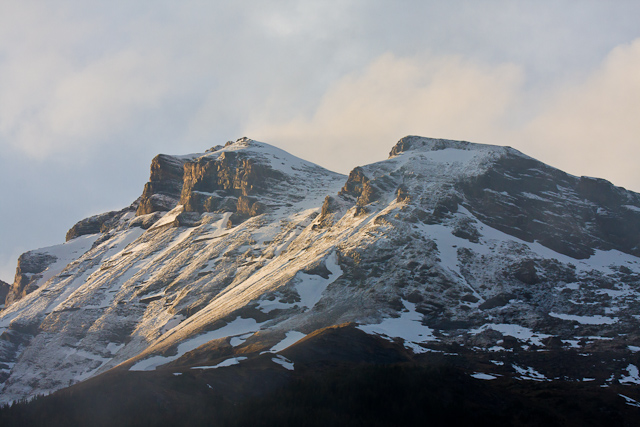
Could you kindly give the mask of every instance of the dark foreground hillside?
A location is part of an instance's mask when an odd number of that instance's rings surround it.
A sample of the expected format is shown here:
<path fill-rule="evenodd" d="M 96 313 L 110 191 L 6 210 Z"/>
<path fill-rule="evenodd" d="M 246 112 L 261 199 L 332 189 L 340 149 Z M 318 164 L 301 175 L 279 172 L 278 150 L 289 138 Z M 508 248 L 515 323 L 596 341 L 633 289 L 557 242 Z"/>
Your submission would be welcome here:
<path fill-rule="evenodd" d="M 569 379 L 571 365 L 582 363 L 602 366 L 613 362 L 602 355 L 597 360 L 564 350 L 529 353 L 508 352 L 504 354 L 447 349 L 414 355 L 400 344 L 365 334 L 351 326 L 327 329 L 282 351 L 287 359 L 295 361 L 295 370 L 287 370 L 272 361 L 273 354 L 264 354 L 236 365 L 215 369 L 195 369 L 199 365 L 212 366 L 217 362 L 200 352 L 193 352 L 185 365 L 144 372 L 116 369 L 48 396 L 0 409 L 1 426 L 307 426 L 448 426 L 452 425 L 529 426 L 635 426 L 640 425 L 640 407 L 635 406 L 640 398 L 640 387 L 635 385 L 603 384 L 597 370 L 593 371 L 594 381 L 581 381 L 574 379 L 535 380 L 509 373 L 512 366 L 545 366 L 548 370 L 557 365 Z M 478 372 L 492 372 L 493 380 L 477 379 L 471 375 Z"/>
<path fill-rule="evenodd" d="M 640 421 L 640 409 L 626 405 L 614 389 L 605 389 L 578 383 L 506 381 L 487 381 L 477 380 L 452 367 L 423 367 L 412 365 L 389 366 L 351 366 L 299 377 L 282 387 L 261 397 L 237 402 L 230 401 L 220 392 L 203 392 L 196 377 L 186 377 L 171 384 L 172 389 L 161 389 L 168 383 L 135 375 L 119 379 L 101 388 L 84 385 L 0 410 L 0 426 L 308 426 L 497 425 L 522 426 L 599 426 L 603 425 L 636 426 Z"/>

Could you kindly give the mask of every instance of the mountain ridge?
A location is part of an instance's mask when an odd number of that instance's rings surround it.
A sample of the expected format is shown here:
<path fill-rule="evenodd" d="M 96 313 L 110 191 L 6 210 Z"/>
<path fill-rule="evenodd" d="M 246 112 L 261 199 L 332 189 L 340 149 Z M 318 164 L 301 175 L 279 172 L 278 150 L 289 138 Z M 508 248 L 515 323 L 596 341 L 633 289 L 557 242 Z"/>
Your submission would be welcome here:
<path fill-rule="evenodd" d="M 181 156 L 158 155 L 152 162 L 150 177 L 141 197 L 127 208 L 82 220 L 70 229 L 66 244 L 29 252 L 19 266 L 9 303 L 0 314 L 3 402 L 58 389 L 114 369 L 149 370 L 188 363 L 191 355 L 200 352 L 213 362 L 225 354 L 230 363 L 247 363 L 264 351 L 275 354 L 320 329 L 351 322 L 366 333 L 402 341 L 406 350 L 418 355 L 457 345 L 482 351 L 535 351 L 553 345 L 590 351 L 618 349 L 635 368 L 640 284 L 640 196 L 603 180 L 569 175 L 508 147 L 408 136 L 394 145 L 387 160 L 355 168 L 348 176 L 336 174 L 269 145 L 243 138 L 203 153 Z M 626 378 L 618 367 L 611 369 L 612 378 Z"/>

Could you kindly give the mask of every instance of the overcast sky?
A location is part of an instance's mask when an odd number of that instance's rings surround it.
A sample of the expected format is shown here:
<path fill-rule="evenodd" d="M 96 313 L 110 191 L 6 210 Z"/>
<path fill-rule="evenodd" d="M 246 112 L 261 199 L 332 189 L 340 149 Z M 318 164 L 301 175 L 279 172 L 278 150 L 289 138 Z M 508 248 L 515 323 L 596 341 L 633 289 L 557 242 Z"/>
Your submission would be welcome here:
<path fill-rule="evenodd" d="M 0 279 L 12 282 L 18 255 L 28 250 L 63 242 L 66 231 L 83 217 L 127 206 L 141 194 L 152 158 L 158 153 L 181 154 L 196 152 L 244 136 L 269 143 L 335 171 L 346 173 L 353 167 L 384 159 L 398 138 L 411 134 L 511 146 L 572 174 L 603 177 L 621 186 L 640 192 L 640 2 L 633 0 L 439 1 L 366 0 L 278 1 L 254 0 L 238 1 L 15 1 L 0 1 Z"/>

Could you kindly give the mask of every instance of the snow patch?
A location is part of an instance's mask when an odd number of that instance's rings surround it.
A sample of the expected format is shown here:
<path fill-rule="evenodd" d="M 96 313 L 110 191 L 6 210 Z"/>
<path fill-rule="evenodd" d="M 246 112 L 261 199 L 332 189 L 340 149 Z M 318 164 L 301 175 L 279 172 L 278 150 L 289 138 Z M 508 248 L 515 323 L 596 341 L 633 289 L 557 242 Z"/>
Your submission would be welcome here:
<path fill-rule="evenodd" d="M 337 262 L 337 255 L 335 251 L 329 255 L 326 262 L 326 266 L 330 273 L 328 280 L 320 276 L 300 272 L 295 276 L 300 280 L 296 285 L 296 289 L 301 299 L 301 305 L 310 309 L 314 307 L 316 303 L 320 300 L 325 289 L 344 273 Z"/>
<path fill-rule="evenodd" d="M 294 370 L 294 363 L 285 357 L 281 355 L 279 355 L 271 359 L 273 362 L 278 364 L 284 367 L 285 369 L 290 370 Z"/>
<path fill-rule="evenodd" d="M 242 361 L 247 359 L 247 357 L 234 357 L 225 360 L 213 366 L 198 366 L 190 368 L 192 369 L 216 369 L 221 367 L 225 367 L 239 364 L 241 360 Z"/>
<path fill-rule="evenodd" d="M 286 337 L 281 341 L 272 347 L 269 351 L 275 353 L 285 349 L 290 346 L 294 344 L 305 337 L 306 337 L 306 334 L 296 331 L 290 331 L 286 333 Z"/>
<path fill-rule="evenodd" d="M 279 309 L 287 309 L 291 308 L 295 306 L 295 304 L 289 303 L 285 303 L 275 300 L 271 301 L 267 300 L 263 300 L 258 302 L 257 309 L 261 311 L 266 314 L 267 314 L 274 310 Z"/>
<path fill-rule="evenodd" d="M 149 230 L 153 230 L 164 226 L 173 223 L 176 219 L 180 213 L 182 213 L 184 209 L 184 205 L 178 205 L 168 212 L 149 228 Z"/>
<path fill-rule="evenodd" d="M 581 316 L 565 314 L 561 314 L 553 312 L 549 312 L 549 316 L 557 318 L 564 320 L 572 321 L 576 321 L 581 324 L 592 325 L 612 324 L 618 322 L 619 319 L 616 317 L 612 318 L 599 315 L 587 316 Z"/>
<path fill-rule="evenodd" d="M 625 376 L 624 376 L 620 379 L 620 383 L 623 384 L 640 384 L 640 374 L 638 369 L 635 365 L 631 364 L 629 364 L 626 369 L 629 375 Z"/>
<path fill-rule="evenodd" d="M 232 347 L 236 347 L 244 343 L 248 338 L 254 334 L 253 332 L 249 332 L 249 333 L 239 336 L 231 338 L 230 342 L 229 342 Z"/>
<path fill-rule="evenodd" d="M 177 354 L 172 356 L 152 356 L 142 360 L 131 366 L 129 370 L 134 371 L 149 371 L 177 359 L 186 353 L 193 350 L 206 343 L 212 340 L 230 336 L 236 336 L 258 331 L 263 323 L 258 323 L 254 318 L 246 319 L 238 317 L 233 321 L 225 326 L 216 330 L 205 333 L 184 341 L 178 345 Z"/>
<path fill-rule="evenodd" d="M 513 369 L 520 375 L 519 379 L 538 381 L 551 381 L 542 374 L 537 371 L 532 367 L 522 368 L 515 364 L 512 364 Z"/>
<path fill-rule="evenodd" d="M 492 375 L 484 373 L 473 373 L 475 374 L 471 374 L 471 377 L 478 379 L 485 380 L 492 380 L 497 378 L 497 376 Z"/>
<path fill-rule="evenodd" d="M 624 399 L 626 404 L 632 406 L 640 408 L 640 402 L 627 396 L 621 394 L 617 394 Z"/>
<path fill-rule="evenodd" d="M 106 350 L 113 354 L 117 353 L 120 349 L 124 347 L 125 344 L 124 343 L 118 344 L 110 342 L 106 347 Z"/>
<path fill-rule="evenodd" d="M 512 324 L 485 324 L 479 328 L 471 330 L 468 332 L 475 335 L 489 329 L 492 329 L 505 335 L 511 336 L 519 340 L 524 341 L 537 346 L 542 346 L 542 340 L 551 336 L 547 334 L 532 331 L 531 329 L 518 325 Z"/>
<path fill-rule="evenodd" d="M 429 351 L 417 344 L 432 341 L 438 340 L 433 334 L 433 330 L 426 326 L 422 325 L 422 315 L 415 311 L 416 304 L 403 300 L 401 301 L 407 310 L 400 313 L 400 318 L 386 318 L 379 324 L 358 325 L 357 328 L 369 334 L 381 335 L 391 341 L 393 337 L 403 338 L 405 347 L 409 348 L 416 353 L 423 353 Z"/>
<path fill-rule="evenodd" d="M 168 331 L 179 325 L 180 323 L 186 319 L 186 316 L 182 315 L 176 315 L 167 321 L 167 322 L 161 329 L 161 333 L 163 334 Z"/>

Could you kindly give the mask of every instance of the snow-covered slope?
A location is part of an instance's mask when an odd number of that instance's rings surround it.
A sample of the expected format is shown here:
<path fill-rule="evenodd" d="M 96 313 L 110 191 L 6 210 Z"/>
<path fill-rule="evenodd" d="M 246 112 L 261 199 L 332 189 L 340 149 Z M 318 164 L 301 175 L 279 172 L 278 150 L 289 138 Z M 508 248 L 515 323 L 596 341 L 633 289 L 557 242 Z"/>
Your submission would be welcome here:
<path fill-rule="evenodd" d="M 438 346 L 455 343 L 479 350 L 508 351 L 516 347 L 535 351 L 550 342 L 583 349 L 618 348 L 628 352 L 640 345 L 637 333 L 640 313 L 640 196 L 600 180 L 572 177 L 509 148 L 407 136 L 394 147 L 388 160 L 354 169 L 346 178 L 268 145 L 244 138 L 198 155 L 156 157 L 144 195 L 130 207 L 96 221 L 85 220 L 66 244 L 37 251 L 51 262 L 29 292 L 0 311 L 2 402 L 48 392 L 113 369 L 148 370 L 181 363 L 184 356 L 205 353 L 210 361 L 228 355 L 228 364 L 236 364 L 263 352 L 279 352 L 320 328 L 354 321 L 366 333 L 399 338 L 415 353 L 437 350 Z M 282 358 L 283 369 L 295 368 Z"/>

